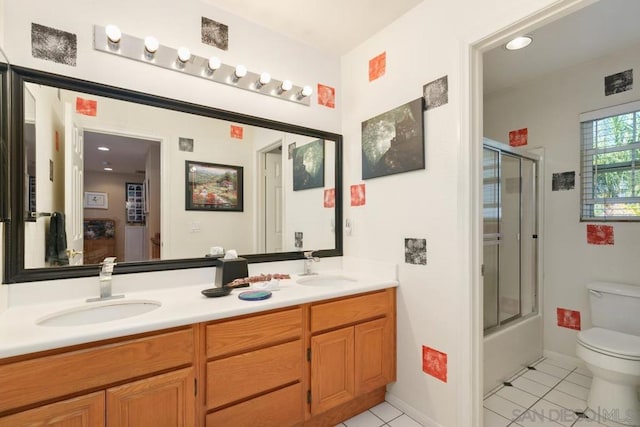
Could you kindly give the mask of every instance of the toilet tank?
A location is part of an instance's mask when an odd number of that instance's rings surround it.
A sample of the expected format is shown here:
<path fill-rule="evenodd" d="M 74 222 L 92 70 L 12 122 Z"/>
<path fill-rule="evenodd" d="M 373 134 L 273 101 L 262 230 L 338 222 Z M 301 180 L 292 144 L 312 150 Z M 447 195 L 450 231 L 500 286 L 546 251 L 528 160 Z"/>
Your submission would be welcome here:
<path fill-rule="evenodd" d="M 594 282 L 586 286 L 589 292 L 592 322 L 593 326 L 617 331 L 640 336 L 640 286 L 631 285 L 606 282 Z"/>

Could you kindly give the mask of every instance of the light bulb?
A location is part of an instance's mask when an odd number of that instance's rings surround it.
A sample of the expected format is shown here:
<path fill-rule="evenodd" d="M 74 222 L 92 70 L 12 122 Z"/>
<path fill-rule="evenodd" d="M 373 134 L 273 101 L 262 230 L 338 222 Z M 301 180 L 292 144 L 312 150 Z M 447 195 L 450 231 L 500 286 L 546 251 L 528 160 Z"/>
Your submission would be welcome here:
<path fill-rule="evenodd" d="M 281 91 L 284 92 L 291 90 L 293 86 L 292 82 L 289 80 L 284 80 L 281 85 Z"/>
<path fill-rule="evenodd" d="M 247 75 L 247 70 L 245 66 L 243 65 L 237 65 L 235 69 L 235 76 L 239 79 Z"/>
<path fill-rule="evenodd" d="M 145 49 L 148 53 L 153 54 L 157 51 L 159 47 L 159 43 L 157 39 L 156 38 L 152 36 L 147 36 L 144 41 Z"/>
<path fill-rule="evenodd" d="M 266 72 L 262 72 L 256 84 L 256 89 L 260 89 L 261 88 L 265 85 L 271 82 L 271 75 Z"/>
<path fill-rule="evenodd" d="M 301 94 L 303 97 L 307 97 L 311 95 L 313 92 L 312 87 L 307 85 L 306 87 L 305 85 L 301 92 Z"/>
<path fill-rule="evenodd" d="M 189 61 L 191 57 L 191 54 L 189 49 L 185 47 L 180 47 L 177 52 L 179 61 L 183 63 L 185 63 Z"/>
<path fill-rule="evenodd" d="M 121 30 L 116 25 L 110 24 L 105 27 L 105 33 L 109 41 L 116 44 L 120 42 L 122 34 Z"/>
<path fill-rule="evenodd" d="M 208 67 L 211 71 L 215 71 L 220 68 L 221 64 L 220 58 L 213 56 L 209 58 L 208 63 Z"/>
<path fill-rule="evenodd" d="M 265 72 L 264 72 L 262 73 L 261 73 L 259 81 L 261 85 L 265 85 L 271 82 L 271 76 L 269 73 Z"/>

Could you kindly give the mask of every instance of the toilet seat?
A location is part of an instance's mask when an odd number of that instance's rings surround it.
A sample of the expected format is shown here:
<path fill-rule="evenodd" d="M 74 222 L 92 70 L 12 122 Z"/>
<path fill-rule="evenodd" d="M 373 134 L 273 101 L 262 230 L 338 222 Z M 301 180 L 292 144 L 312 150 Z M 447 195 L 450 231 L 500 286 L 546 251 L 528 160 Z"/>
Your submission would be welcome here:
<path fill-rule="evenodd" d="M 631 335 L 611 330 L 603 329 L 598 327 L 578 332 L 577 338 L 578 344 L 593 351 L 614 357 L 627 360 L 640 361 L 640 336 Z"/>

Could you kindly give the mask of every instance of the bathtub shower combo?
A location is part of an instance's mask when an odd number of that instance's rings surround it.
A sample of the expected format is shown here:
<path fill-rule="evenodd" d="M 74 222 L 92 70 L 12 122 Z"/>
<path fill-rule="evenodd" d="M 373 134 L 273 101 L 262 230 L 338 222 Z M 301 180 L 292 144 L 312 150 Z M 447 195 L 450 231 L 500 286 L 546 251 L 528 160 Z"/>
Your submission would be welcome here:
<path fill-rule="evenodd" d="M 483 279 L 484 341 L 484 393 L 501 384 L 503 380 L 542 356 L 542 320 L 538 312 L 538 206 L 537 185 L 539 162 L 537 157 L 519 153 L 507 146 L 485 138 L 483 148 Z"/>

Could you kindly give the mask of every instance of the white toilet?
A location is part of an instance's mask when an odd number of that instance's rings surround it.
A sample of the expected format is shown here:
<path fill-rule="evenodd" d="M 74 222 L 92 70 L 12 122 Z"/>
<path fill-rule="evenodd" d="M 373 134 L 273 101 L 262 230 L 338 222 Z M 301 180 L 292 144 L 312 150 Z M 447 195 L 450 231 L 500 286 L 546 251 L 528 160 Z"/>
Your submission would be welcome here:
<path fill-rule="evenodd" d="M 638 395 L 638 386 L 640 386 L 640 286 L 600 282 L 588 284 L 593 328 L 578 332 L 576 356 L 584 361 L 594 376 L 588 398 L 589 415 L 610 420 L 627 425 L 640 426 L 640 401 Z"/>

